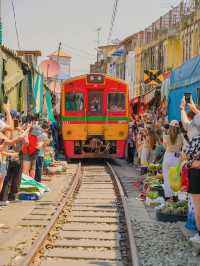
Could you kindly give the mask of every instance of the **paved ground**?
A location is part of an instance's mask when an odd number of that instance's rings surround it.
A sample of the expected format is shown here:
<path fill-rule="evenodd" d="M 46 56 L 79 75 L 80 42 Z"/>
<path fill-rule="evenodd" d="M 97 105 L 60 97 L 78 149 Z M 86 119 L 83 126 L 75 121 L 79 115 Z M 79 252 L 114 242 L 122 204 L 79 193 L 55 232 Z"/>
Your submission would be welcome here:
<path fill-rule="evenodd" d="M 20 265 L 20 261 L 22 257 L 30 247 L 34 239 L 36 238 L 43 228 L 43 226 L 47 224 L 49 219 L 56 208 L 57 202 L 58 204 L 62 197 L 62 193 L 66 190 L 71 179 L 74 171 L 69 167 L 66 173 L 59 175 L 55 175 L 52 177 L 48 177 L 44 183 L 49 187 L 51 191 L 47 193 L 38 201 L 20 201 L 16 203 L 10 203 L 9 206 L 0 209 L 0 266 L 7 266 Z"/>
<path fill-rule="evenodd" d="M 138 195 L 138 189 L 135 185 L 135 183 L 138 179 L 138 173 L 132 165 L 127 165 L 124 160 L 116 160 L 111 164 L 119 176 L 127 195 L 127 199 L 130 217 L 132 222 L 134 235 L 137 247 L 141 265 L 144 266 L 200 266 L 200 257 L 193 257 L 191 247 L 188 241 L 188 236 L 195 233 L 186 230 L 183 223 L 164 223 L 156 221 L 154 209 L 150 208 L 145 208 L 144 203 L 137 199 Z"/>

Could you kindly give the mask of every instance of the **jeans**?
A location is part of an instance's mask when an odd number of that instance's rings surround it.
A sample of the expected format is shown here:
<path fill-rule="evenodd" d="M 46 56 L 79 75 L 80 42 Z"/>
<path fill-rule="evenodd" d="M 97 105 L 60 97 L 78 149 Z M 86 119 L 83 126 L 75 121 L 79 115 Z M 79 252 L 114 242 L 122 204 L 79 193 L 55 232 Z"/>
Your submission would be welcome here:
<path fill-rule="evenodd" d="M 51 129 L 53 141 L 54 149 L 55 147 L 55 152 L 58 153 L 59 151 L 59 138 L 58 129 L 59 131 L 57 124 L 56 125 L 55 123 L 51 125 Z"/>
<path fill-rule="evenodd" d="M 5 177 L 2 190 L 0 194 L 0 199 L 1 201 L 14 200 L 16 199 L 16 194 L 18 193 L 21 181 L 21 173 L 22 175 L 21 166 L 21 162 L 13 160 L 10 160 L 8 164 L 8 168 L 6 177 Z"/>
<path fill-rule="evenodd" d="M 36 168 L 35 175 L 35 179 L 37 182 L 41 182 L 42 175 L 43 169 L 43 167 L 44 157 L 40 156 L 38 156 L 36 160 Z"/>
<path fill-rule="evenodd" d="M 135 155 L 135 148 L 134 144 L 132 144 L 128 143 L 128 158 L 127 156 L 128 163 L 133 163 Z"/>

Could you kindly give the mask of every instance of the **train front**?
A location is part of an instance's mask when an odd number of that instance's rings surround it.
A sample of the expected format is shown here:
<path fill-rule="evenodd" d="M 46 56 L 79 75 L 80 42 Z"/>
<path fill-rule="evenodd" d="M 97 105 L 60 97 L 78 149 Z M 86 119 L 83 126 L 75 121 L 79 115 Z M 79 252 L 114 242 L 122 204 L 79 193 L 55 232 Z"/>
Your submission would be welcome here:
<path fill-rule="evenodd" d="M 128 88 L 126 83 L 120 80 L 114 79 L 108 76 L 100 74 L 90 74 L 71 79 L 64 82 L 62 87 L 61 104 L 61 109 L 62 131 L 65 151 L 67 158 L 123 158 L 125 155 L 126 144 L 128 133 Z"/>

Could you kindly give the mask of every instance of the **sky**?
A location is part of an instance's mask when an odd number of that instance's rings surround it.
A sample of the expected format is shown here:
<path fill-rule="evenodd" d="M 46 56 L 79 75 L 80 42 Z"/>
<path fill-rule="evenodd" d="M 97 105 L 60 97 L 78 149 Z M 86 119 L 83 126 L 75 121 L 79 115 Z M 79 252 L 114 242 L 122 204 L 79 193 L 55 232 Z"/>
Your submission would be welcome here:
<path fill-rule="evenodd" d="M 101 45 L 106 44 L 110 25 L 114 0 L 13 0 L 15 7 L 17 26 L 19 34 L 20 48 L 26 50 L 41 50 L 44 59 L 50 53 L 58 49 L 59 42 L 61 42 L 63 50 L 69 53 L 72 57 L 72 75 L 76 75 L 89 72 L 89 65 L 94 62 L 96 57 L 97 37 L 97 28 L 101 27 L 100 42 Z M 168 11 L 170 7 L 178 4 L 181 0 L 119 0 L 118 11 L 114 27 L 112 39 L 122 39 L 134 33 L 143 29 Z M 11 0 L 1 0 L 2 6 L 3 41 L 6 46 L 12 49 L 18 49 L 17 41 L 14 23 L 14 18 L 12 9 Z"/>

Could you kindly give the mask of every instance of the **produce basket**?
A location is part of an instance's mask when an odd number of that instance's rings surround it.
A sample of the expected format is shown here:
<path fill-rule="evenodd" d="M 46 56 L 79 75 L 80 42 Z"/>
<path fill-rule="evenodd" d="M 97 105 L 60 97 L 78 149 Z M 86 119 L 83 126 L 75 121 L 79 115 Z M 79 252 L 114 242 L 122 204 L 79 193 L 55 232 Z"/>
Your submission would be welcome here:
<path fill-rule="evenodd" d="M 187 215 L 170 214 L 163 213 L 159 210 L 157 210 L 156 213 L 156 217 L 158 221 L 167 222 L 171 222 L 186 221 L 187 219 Z"/>
<path fill-rule="evenodd" d="M 156 210 L 156 216 L 158 221 L 167 222 L 171 222 L 186 221 L 187 219 L 187 212 L 188 210 L 187 201 L 180 201 L 178 202 L 167 202 L 160 208 Z"/>

